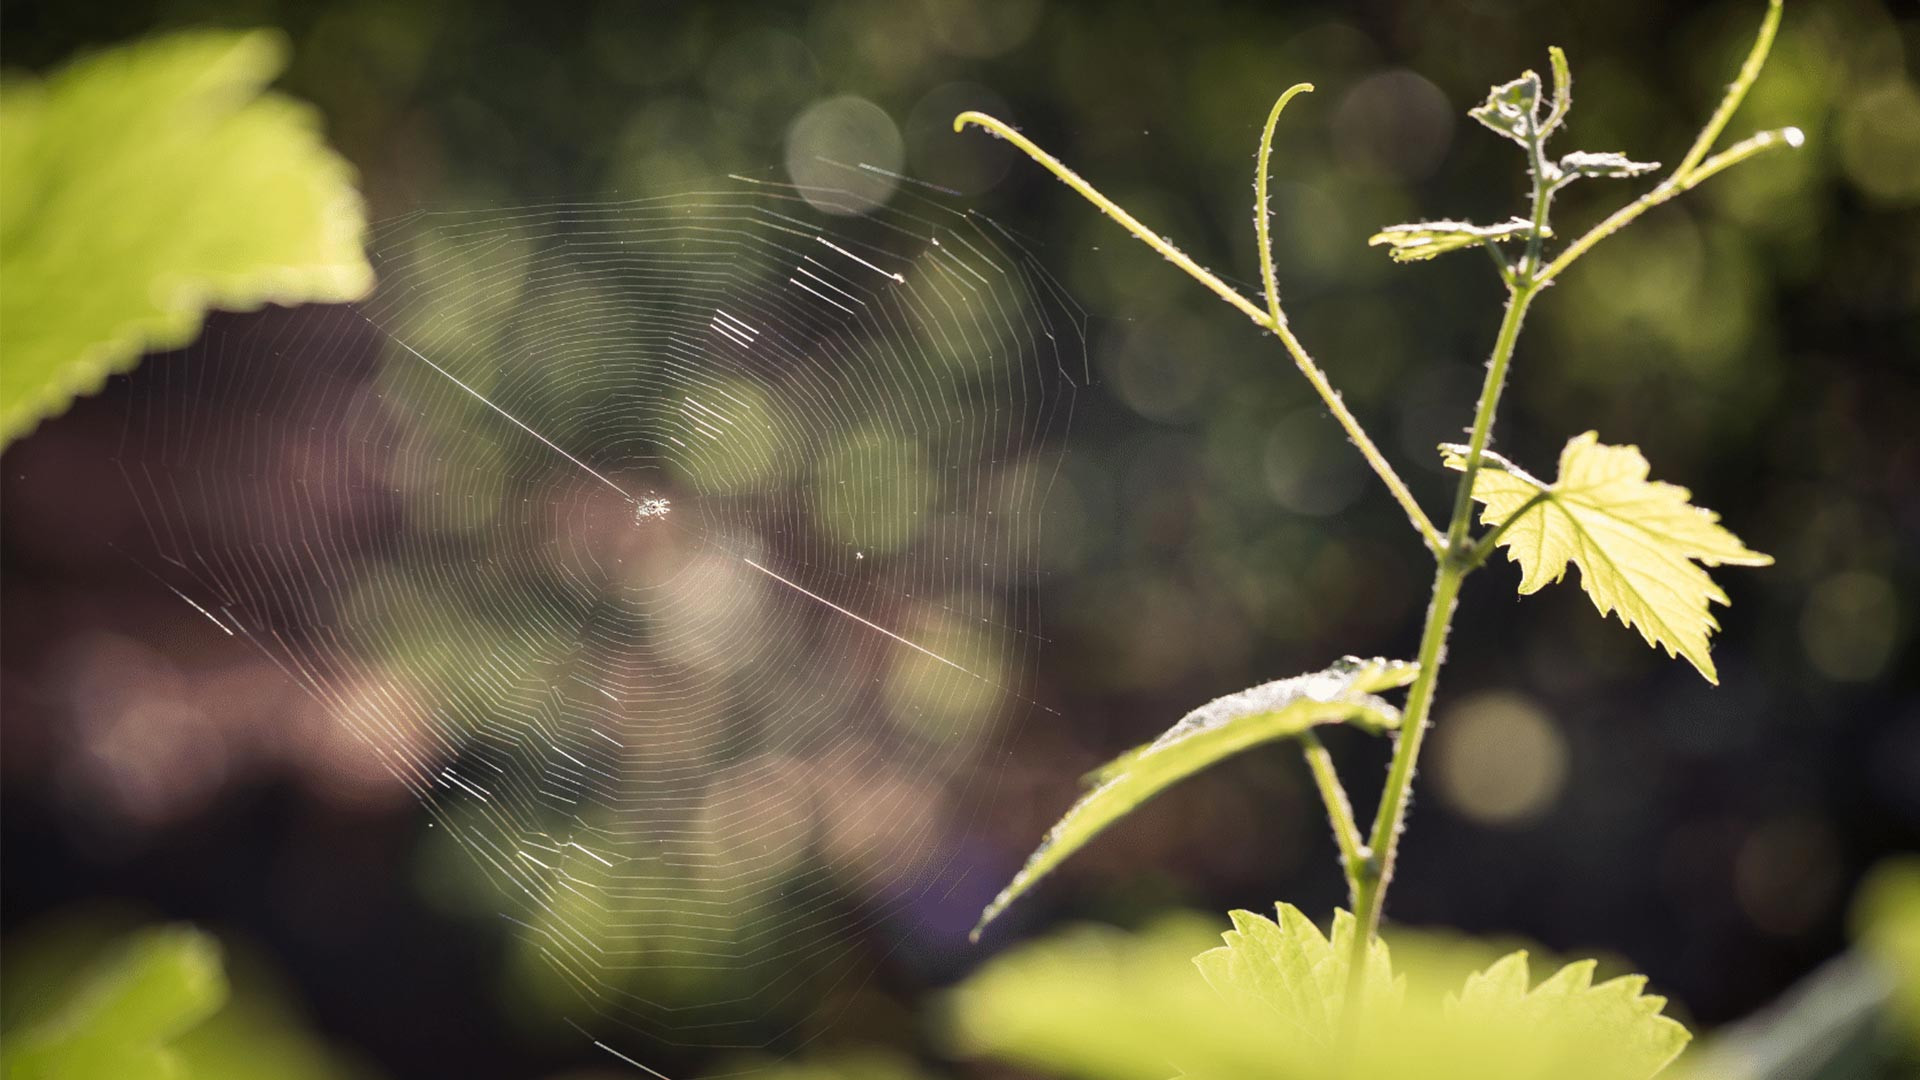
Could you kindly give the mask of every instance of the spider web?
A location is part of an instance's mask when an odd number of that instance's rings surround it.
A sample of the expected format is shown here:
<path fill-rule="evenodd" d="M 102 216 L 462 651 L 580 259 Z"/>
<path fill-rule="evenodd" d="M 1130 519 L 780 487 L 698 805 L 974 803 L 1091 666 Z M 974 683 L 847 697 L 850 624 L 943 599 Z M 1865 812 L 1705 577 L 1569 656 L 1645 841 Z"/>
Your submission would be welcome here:
<path fill-rule="evenodd" d="M 196 349 L 137 372 L 119 458 L 172 589 L 224 630 L 254 643 L 372 749 L 489 880 L 522 945 L 585 1026 L 623 1045 L 762 1046 L 872 971 L 875 950 L 859 940 L 881 922 L 908 923 L 966 874 L 963 834 L 987 791 L 995 748 L 1036 708 L 1023 689 L 1040 639 L 1032 589 L 1053 445 L 1086 372 L 1080 313 L 1012 237 L 986 219 L 916 189 L 863 216 L 843 194 L 733 177 L 678 197 L 416 214 L 378 227 L 371 246 L 382 285 L 360 308 L 312 308 L 215 328 Z"/>

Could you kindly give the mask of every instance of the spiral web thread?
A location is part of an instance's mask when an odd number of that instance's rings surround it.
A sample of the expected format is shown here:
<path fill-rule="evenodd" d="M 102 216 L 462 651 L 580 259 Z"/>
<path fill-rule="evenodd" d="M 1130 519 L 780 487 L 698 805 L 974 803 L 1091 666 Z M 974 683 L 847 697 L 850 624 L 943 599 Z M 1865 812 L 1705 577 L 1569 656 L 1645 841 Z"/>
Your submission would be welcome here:
<path fill-rule="evenodd" d="M 1022 690 L 1039 641 L 1032 589 L 1053 445 L 1086 369 L 1079 312 L 1012 238 L 989 221 L 915 190 L 864 216 L 840 214 L 836 193 L 737 178 L 670 198 L 412 215 L 377 229 L 372 246 L 383 285 L 367 305 L 272 314 L 214 330 L 200 347 L 137 373 L 120 457 L 170 588 L 229 633 L 249 639 L 368 744 L 486 876 L 555 1010 L 637 1054 L 648 1045 L 763 1046 L 872 970 L 875 926 L 916 926 L 966 872 L 963 842 L 1003 739 L 1036 708 Z"/>

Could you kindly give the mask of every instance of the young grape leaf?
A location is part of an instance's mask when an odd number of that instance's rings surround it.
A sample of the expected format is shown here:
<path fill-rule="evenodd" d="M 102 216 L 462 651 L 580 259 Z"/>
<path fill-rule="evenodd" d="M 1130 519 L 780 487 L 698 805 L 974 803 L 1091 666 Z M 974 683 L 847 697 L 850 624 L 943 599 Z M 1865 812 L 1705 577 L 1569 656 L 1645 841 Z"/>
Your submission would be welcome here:
<path fill-rule="evenodd" d="M 1562 184 L 1581 177 L 1628 178 L 1652 172 L 1660 168 L 1660 163 L 1634 161 L 1617 152 L 1598 152 L 1574 151 L 1563 156 L 1557 165 L 1563 177 Z"/>
<path fill-rule="evenodd" d="M 1237 910 L 1221 945 L 1194 956 L 1194 926 L 1173 918 L 1132 935 L 1106 927 L 1082 927 L 1027 943 L 991 961 L 948 996 L 944 1019 L 955 1049 L 1087 1080 L 1161 1080 L 1177 1068 L 1184 1080 L 1318 1080 L 1330 1076 L 1416 1080 L 1647 1080 L 1677 1054 L 1690 1037 L 1680 1025 L 1660 1015 L 1664 1000 L 1642 995 L 1644 980 L 1635 976 L 1592 985 L 1593 963 L 1577 963 L 1531 989 L 1524 952 L 1484 966 L 1501 951 L 1456 938 L 1395 930 L 1392 949 L 1376 938 L 1367 951 L 1365 1007 L 1352 1016 L 1344 1008 L 1356 921 L 1338 910 L 1328 935 L 1290 905 L 1278 904 L 1275 919 Z"/>
<path fill-rule="evenodd" d="M 261 89 L 285 66 L 285 40 L 273 33 L 190 32 L 94 54 L 62 68 L 44 82 L 9 80 L 0 110 L 7 152 L 0 160 L 0 326 L 0 446 L 65 408 L 74 396 L 97 390 L 109 374 L 130 367 L 142 351 L 183 346 L 197 333 L 207 308 L 254 309 L 267 302 L 348 301 L 365 295 L 373 281 L 361 244 L 365 216 L 350 166 L 323 143 L 318 118 L 309 107 Z"/>
<path fill-rule="evenodd" d="M 1330 938 L 1292 904 L 1278 903 L 1274 920 L 1241 909 L 1228 913 L 1235 929 L 1222 934 L 1225 944 L 1194 957 L 1194 962 L 1220 997 L 1259 1003 L 1263 1017 L 1284 1024 L 1284 1037 L 1293 1045 L 1331 1051 L 1340 1026 L 1349 979 L 1351 951 L 1357 924 L 1349 912 L 1336 910 Z M 1405 980 L 1394 978 L 1386 943 L 1376 938 L 1369 947 L 1366 986 L 1367 1013 L 1376 1013 L 1382 1008 L 1397 1009 L 1406 991 Z"/>
<path fill-rule="evenodd" d="M 1468 115 L 1495 132 L 1524 146 L 1537 136 L 1541 128 L 1538 111 L 1542 90 L 1542 83 L 1537 73 L 1528 70 L 1515 80 L 1491 88 L 1485 103 L 1470 110 Z"/>
<path fill-rule="evenodd" d="M 1482 226 L 1460 221 L 1444 220 L 1391 225 L 1369 238 L 1369 246 L 1389 245 L 1389 256 L 1399 262 L 1419 261 L 1486 241 L 1501 242 L 1525 238 L 1531 230 L 1531 223 L 1523 218 L 1516 217 L 1496 225 Z M 1551 231 L 1543 228 L 1542 236 L 1552 236 Z"/>
<path fill-rule="evenodd" d="M 1649 465 L 1637 447 L 1601 445 L 1592 431 L 1570 440 L 1561 454 L 1558 480 L 1547 485 L 1495 455 L 1487 453 L 1474 479 L 1472 497 L 1484 504 L 1481 522 L 1503 529 L 1497 541 L 1522 568 L 1521 595 L 1530 594 L 1563 578 L 1569 561 L 1579 568 L 1581 584 L 1603 616 L 1616 610 L 1628 627 L 1637 627 L 1648 644 L 1687 658 L 1710 683 L 1718 679 L 1709 652 L 1709 634 L 1718 628 L 1708 603 L 1729 604 L 1727 596 L 1698 564 L 1768 566 L 1772 557 L 1751 550 L 1718 522 L 1718 514 L 1691 505 L 1687 488 L 1648 480 Z M 1442 446 L 1447 467 L 1464 469 L 1465 447 Z"/>
<path fill-rule="evenodd" d="M 1399 712 L 1375 694 L 1405 685 L 1413 680 L 1418 666 L 1404 662 L 1349 657 L 1327 670 L 1271 682 L 1220 698 L 1191 712 L 1153 742 L 1131 750 L 1087 777 L 1093 788 L 1065 812 L 1013 879 L 986 908 L 972 934 L 976 940 L 983 928 L 1042 877 L 1114 822 L 1172 785 L 1210 765 L 1259 744 L 1296 735 L 1320 724 L 1351 722 L 1376 731 L 1396 726 Z"/>
<path fill-rule="evenodd" d="M 1648 1080 L 1676 1059 L 1692 1037 L 1685 1027 L 1662 1014 L 1666 998 L 1643 994 L 1646 977 L 1632 974 L 1593 985 L 1594 960 L 1572 963 L 1531 989 L 1528 954 L 1519 950 L 1468 977 L 1460 991 L 1445 1001 L 1444 1016 L 1465 1028 L 1506 1029 L 1502 1040 L 1515 1057 L 1533 1061 L 1542 1077 L 1577 1075 L 1595 1080 Z"/>

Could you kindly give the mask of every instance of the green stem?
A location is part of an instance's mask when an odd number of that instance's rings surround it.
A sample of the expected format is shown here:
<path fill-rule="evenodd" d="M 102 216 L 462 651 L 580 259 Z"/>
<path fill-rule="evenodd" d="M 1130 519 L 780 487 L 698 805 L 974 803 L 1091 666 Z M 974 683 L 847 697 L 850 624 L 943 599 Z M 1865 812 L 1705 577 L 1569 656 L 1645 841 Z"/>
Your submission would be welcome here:
<path fill-rule="evenodd" d="M 1705 157 L 1757 77 L 1771 47 L 1780 18 L 1782 0 L 1773 0 L 1748 58 L 1711 119 L 1674 172 L 1655 189 L 1605 219 L 1543 267 L 1540 250 L 1553 188 L 1545 175 L 1544 131 L 1534 130 L 1527 145 L 1533 161 L 1533 228 L 1526 259 L 1509 278 L 1510 299 L 1497 335 L 1473 423 L 1418 652 L 1420 669 L 1409 695 L 1400 733 L 1368 842 L 1372 854 L 1355 894 L 1356 931 L 1352 942 L 1345 1022 L 1352 1031 L 1362 998 L 1368 949 L 1377 933 L 1410 801 L 1411 783 L 1428 722 L 1461 581 L 1486 557 L 1508 522 L 1477 544 L 1469 544 L 1473 485 L 1485 453 L 1510 362 L 1527 309 L 1538 292 L 1590 248 L 1651 209 L 1729 167 L 1777 146 L 1798 147 L 1805 139 L 1796 127 L 1760 133 L 1711 157 Z M 1556 100 L 1548 129 L 1562 119 L 1569 85 L 1563 56 L 1555 52 Z"/>
<path fill-rule="evenodd" d="M 1547 159 L 1545 151 L 1545 133 L 1536 129 L 1528 140 L 1528 150 L 1531 161 L 1530 170 L 1533 180 L 1531 227 L 1528 238 L 1526 259 L 1510 288 L 1514 288 L 1518 281 L 1529 280 L 1539 274 L 1542 264 L 1542 251 L 1544 240 L 1548 232 L 1547 221 L 1557 177 L 1549 177 L 1548 170 L 1555 168 Z"/>
<path fill-rule="evenodd" d="M 1537 275 L 1537 283 L 1543 285 L 1555 279 L 1588 250 L 1653 208 L 1693 188 L 1723 170 L 1764 152 L 1779 148 L 1797 148 L 1804 144 L 1805 136 L 1799 128 L 1788 128 L 1760 132 L 1703 161 L 1683 176 L 1677 173 L 1638 199 L 1615 212 L 1569 245 Z"/>
<path fill-rule="evenodd" d="M 1340 780 L 1330 754 L 1316 734 L 1309 730 L 1300 736 L 1303 752 L 1323 802 L 1340 852 L 1343 871 L 1349 887 L 1350 903 L 1357 903 L 1357 897 L 1371 854 L 1362 839 L 1350 800 Z"/>
<path fill-rule="evenodd" d="M 1769 7 L 1747 57 L 1735 79 L 1729 86 L 1715 112 L 1670 177 L 1670 182 L 1685 181 L 1706 156 L 1742 103 L 1747 92 L 1757 79 L 1771 50 L 1783 13 L 1783 0 L 1770 0 Z"/>
<path fill-rule="evenodd" d="M 1277 335 L 1298 367 L 1350 439 L 1402 507 L 1428 547 L 1439 552 L 1439 532 L 1310 355 L 1290 329 L 1278 303 L 1277 290 L 1272 287 L 1270 249 L 1264 242 L 1261 257 L 1269 275 L 1269 310 L 1262 309 L 1133 216 L 1052 155 L 1006 123 L 982 112 L 966 111 L 954 118 L 956 132 L 971 124 L 1007 140 L 1139 239 L 1256 323 Z M 1273 125 L 1281 109 L 1291 97 L 1312 87 L 1303 83 L 1289 90 L 1277 103 L 1268 124 L 1260 161 L 1262 172 L 1261 207 L 1257 218 L 1265 238 L 1264 223 L 1266 219 L 1264 178 Z"/>
<path fill-rule="evenodd" d="M 1378 930 L 1387 889 L 1391 883 L 1397 859 L 1397 850 L 1411 799 L 1411 784 L 1429 720 L 1459 590 L 1471 567 L 1466 560 L 1473 479 L 1483 455 L 1525 313 L 1538 287 L 1524 282 L 1513 291 L 1497 335 L 1476 412 L 1449 526 L 1446 552 L 1438 561 L 1428 610 L 1417 654 L 1419 673 L 1411 687 L 1395 749 L 1368 842 L 1372 854 L 1355 896 L 1356 925 L 1349 963 L 1348 1015 L 1356 1016 L 1364 987 L 1367 951 Z"/>
<path fill-rule="evenodd" d="M 1779 147 L 1797 148 L 1804 143 L 1804 134 L 1796 127 L 1758 133 L 1713 156 L 1707 156 L 1758 77 L 1772 48 L 1783 13 L 1783 0 L 1772 0 L 1751 49 L 1734 81 L 1728 87 L 1718 107 L 1678 165 L 1656 188 L 1613 214 L 1571 244 L 1534 278 L 1540 286 L 1553 280 L 1591 247 L 1658 205 L 1694 187 L 1720 171 L 1763 152 Z"/>

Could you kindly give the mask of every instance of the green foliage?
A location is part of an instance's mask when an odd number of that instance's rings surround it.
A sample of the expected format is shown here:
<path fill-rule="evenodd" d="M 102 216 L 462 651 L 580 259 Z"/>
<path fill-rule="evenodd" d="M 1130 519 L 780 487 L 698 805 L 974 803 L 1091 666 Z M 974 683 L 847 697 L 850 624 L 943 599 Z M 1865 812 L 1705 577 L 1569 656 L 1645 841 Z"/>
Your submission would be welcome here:
<path fill-rule="evenodd" d="M 1469 116 L 1501 136 L 1527 147 L 1543 134 L 1539 108 L 1541 102 L 1542 84 L 1538 73 L 1528 70 L 1515 80 L 1492 87 L 1484 104 L 1468 111 Z"/>
<path fill-rule="evenodd" d="M 1749 550 L 1707 510 L 1690 505 L 1688 489 L 1648 479 L 1649 465 L 1636 446 L 1601 445 L 1593 431 L 1571 439 L 1561 453 L 1558 479 L 1548 485 L 1491 453 L 1474 478 L 1472 497 L 1483 504 L 1482 522 L 1497 528 L 1494 538 L 1523 569 L 1519 592 L 1527 595 L 1563 578 L 1569 564 L 1579 567 L 1581 584 L 1603 616 L 1615 611 L 1650 644 L 1687 658 L 1710 682 L 1718 682 L 1707 644 L 1710 632 L 1719 627 L 1709 611 L 1709 601 L 1727 605 L 1729 599 L 1698 564 L 1768 566 L 1772 557 Z M 1465 467 L 1465 447 L 1443 447 L 1444 463 L 1457 470 Z"/>
<path fill-rule="evenodd" d="M 1440 220 L 1387 226 L 1368 239 L 1369 246 L 1387 245 L 1390 257 L 1399 262 L 1421 261 L 1451 251 L 1486 243 L 1529 239 L 1533 232 L 1532 223 L 1517 217 L 1496 225 L 1481 226 L 1462 221 Z"/>
<path fill-rule="evenodd" d="M 1362 660 L 1350 657 L 1327 670 L 1272 682 L 1217 699 L 1191 712 L 1153 742 L 1129 751 L 1087 777 L 1092 789 L 1064 813 L 1020 871 L 983 912 L 974 936 L 1036 882 L 1118 819 L 1181 780 L 1221 760 L 1266 742 L 1300 735 L 1319 725 L 1345 722 L 1378 732 L 1398 724 L 1399 711 L 1375 695 L 1409 683 L 1417 674 L 1413 665 L 1380 659 Z"/>
<path fill-rule="evenodd" d="M 1655 171 L 1660 167 L 1659 163 L 1634 161 L 1619 152 L 1600 152 L 1574 151 L 1563 156 L 1557 165 L 1564 178 L 1562 184 L 1578 177 L 1627 178 L 1646 174 Z"/>
<path fill-rule="evenodd" d="M 762 1080 L 925 1080 L 926 1075 L 905 1058 L 883 1050 L 864 1048 L 811 1055 L 805 1059 L 776 1062 L 754 1059 L 738 1062 L 713 1075 L 717 1078 L 749 1076 Z"/>
<path fill-rule="evenodd" d="M 945 998 L 941 1024 L 951 1050 L 965 1056 L 994 1058 L 1082 1080 L 1164 1080 L 1178 1071 L 1194 1077 L 1250 1078 L 1292 1076 L 1282 1030 L 1262 1022 L 1251 999 L 1219 997 L 1194 968 L 1192 958 L 1213 936 L 1202 922 L 1187 918 L 1170 918 L 1132 934 L 1109 927 L 1076 926 L 997 956 Z"/>
<path fill-rule="evenodd" d="M 1311 1047 L 1316 1055 L 1336 1052 L 1348 989 L 1353 985 L 1351 963 L 1356 926 L 1350 912 L 1336 911 L 1331 934 L 1326 936 L 1292 904 L 1276 904 L 1277 920 L 1240 909 L 1228 913 L 1235 929 L 1222 934 L 1225 944 L 1196 956 L 1195 962 L 1211 987 L 1224 999 L 1258 1003 L 1264 1019 L 1278 1022 L 1288 1043 L 1296 1048 Z M 1405 978 L 1394 978 L 1386 942 L 1376 939 L 1368 947 L 1362 1016 L 1400 1007 L 1405 997 Z"/>
<path fill-rule="evenodd" d="M 1588 1077 L 1598 1080 L 1641 1080 L 1656 1075 L 1676 1059 L 1692 1037 L 1681 1024 L 1662 1015 L 1666 998 L 1643 994 L 1646 978 L 1631 974 L 1593 984 L 1594 960 L 1571 963 L 1531 988 L 1527 953 L 1516 951 L 1468 978 L 1458 995 L 1445 1001 L 1444 1019 L 1468 1031 L 1490 1034 L 1501 1056 L 1514 1055 L 1489 1071 L 1506 1075 Z"/>
<path fill-rule="evenodd" d="M 268 302 L 351 301 L 368 293 L 373 274 L 361 248 L 365 215 L 350 166 L 323 143 L 316 113 L 289 98 L 261 90 L 285 65 L 286 44 L 275 33 L 184 33 L 82 58 L 42 82 L 10 77 L 0 108 L 6 150 L 0 172 L 0 446 L 65 408 L 74 396 L 97 390 L 110 373 L 129 369 L 143 351 L 183 346 L 195 336 L 208 308 L 251 309 Z"/>
<path fill-rule="evenodd" d="M 1133 970 L 1138 961 L 1106 934 L 1034 946 L 993 964 L 957 995 L 959 1043 L 982 1052 L 1090 1078 L 1155 1076 L 1162 1061 L 1176 1062 L 1191 1076 L 1544 1077 L 1645 1080 L 1675 1058 L 1689 1037 L 1634 976 L 1594 985 L 1592 963 L 1572 965 L 1533 987 L 1524 953 L 1503 958 L 1441 1000 L 1415 979 L 1403 997 L 1376 936 L 1412 794 L 1413 779 L 1462 582 L 1500 545 L 1523 567 L 1522 593 L 1534 592 L 1575 564 L 1594 604 L 1717 680 L 1708 651 L 1712 603 L 1728 600 L 1699 564 L 1767 565 L 1680 488 L 1648 480 L 1649 467 L 1635 446 L 1602 446 L 1592 432 L 1568 442 L 1555 483 L 1537 481 L 1487 449 L 1522 325 L 1531 303 L 1584 253 L 1661 203 L 1758 154 L 1803 143 L 1798 129 L 1762 132 L 1708 157 L 1765 62 L 1780 18 L 1781 0 L 1772 0 L 1746 62 L 1678 167 L 1659 183 L 1548 258 L 1552 195 L 1575 178 L 1635 178 L 1659 167 L 1618 154 L 1575 151 L 1551 162 L 1543 147 L 1572 109 L 1572 72 L 1564 51 L 1551 47 L 1552 95 L 1534 71 L 1492 88 L 1470 117 L 1527 151 L 1529 213 L 1490 227 L 1446 219 L 1390 226 L 1369 240 L 1403 263 L 1478 245 L 1490 253 L 1509 294 L 1465 445 L 1444 448 L 1446 464 L 1462 473 L 1444 532 L 1436 527 L 1293 332 L 1279 300 L 1266 203 L 1273 132 L 1285 105 L 1308 85 L 1291 87 L 1271 109 L 1256 155 L 1256 233 L 1266 305 L 1255 304 L 1007 124 L 975 111 L 957 117 L 1009 141 L 1187 274 L 1275 336 L 1407 516 L 1437 564 L 1416 661 L 1393 669 L 1412 682 L 1372 829 L 1363 839 L 1330 756 L 1310 730 L 1316 723 L 1361 720 L 1383 729 L 1392 713 L 1364 700 L 1282 691 L 1293 679 L 1220 699 L 1093 776 L 1099 786 L 1072 808 L 982 917 L 982 925 L 1096 833 L 1155 793 L 1197 769 L 1274 737 L 1298 737 L 1332 824 L 1356 915 L 1337 920 L 1331 940 L 1285 904 L 1278 923 L 1237 911 L 1227 945 L 1199 961 L 1228 1008 L 1210 1013 L 1180 979 Z M 1472 537 L 1474 501 L 1489 532 Z M 1502 242 L 1524 243 L 1524 255 L 1509 261 Z M 1277 1051 L 1257 1050 L 1275 1032 L 1286 1032 Z M 1252 1013 L 1258 1038 L 1236 1019 Z"/>
<path fill-rule="evenodd" d="M 0 974 L 0 1077 L 11 1080 L 165 1080 L 171 1076 L 199 1080 L 248 1080 L 265 1075 L 280 1080 L 338 1080 L 362 1073 L 310 1032 L 285 999 L 271 973 L 242 956 L 230 957 L 210 935 L 187 926 L 145 926 L 125 916 L 103 911 L 77 911 L 7 937 Z"/>
<path fill-rule="evenodd" d="M 54 1012 L 24 1031 L 10 1032 L 2 1060 L 7 1080 L 59 1080 L 114 1076 L 164 1079 L 189 1075 L 171 1044 L 223 1007 L 229 995 L 218 943 L 196 929 L 175 926 L 144 931 L 91 971 Z"/>
<path fill-rule="evenodd" d="M 991 962 L 950 996 L 946 1019 L 954 1048 L 1086 1080 L 1160 1080 L 1175 1072 L 1192 1080 L 1312 1080 L 1339 1075 L 1385 1080 L 1645 1080 L 1660 1073 L 1689 1042 L 1685 1028 L 1662 1014 L 1665 999 L 1642 994 L 1644 979 L 1629 975 L 1594 984 L 1592 961 L 1571 964 L 1534 985 L 1526 952 L 1512 952 L 1479 971 L 1465 972 L 1449 959 L 1459 952 L 1411 935 L 1400 939 L 1409 966 L 1397 972 L 1386 942 L 1370 942 L 1364 1007 L 1352 1016 L 1343 1007 L 1358 922 L 1338 911 L 1327 935 L 1296 909 L 1281 903 L 1274 919 L 1236 910 L 1223 944 L 1193 959 L 1201 977 L 1179 960 L 1192 928 L 1173 921 L 1132 936 L 1106 929 L 1080 928 L 1017 949 Z"/>
<path fill-rule="evenodd" d="M 1920 855 L 1886 860 L 1874 869 L 1862 887 L 1852 918 L 1861 949 L 1892 977 L 1893 986 L 1891 1001 L 1893 1016 L 1915 1050 L 1920 1052 Z"/>

